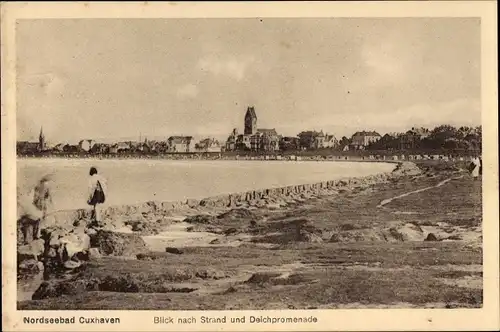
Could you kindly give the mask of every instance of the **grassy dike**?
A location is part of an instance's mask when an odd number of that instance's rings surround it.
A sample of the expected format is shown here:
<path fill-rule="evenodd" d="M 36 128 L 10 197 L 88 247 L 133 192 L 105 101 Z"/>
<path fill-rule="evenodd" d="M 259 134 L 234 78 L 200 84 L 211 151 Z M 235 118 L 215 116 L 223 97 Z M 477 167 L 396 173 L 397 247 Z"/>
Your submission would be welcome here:
<path fill-rule="evenodd" d="M 142 309 L 191 310 L 349 308 L 390 307 L 410 308 L 415 307 L 481 307 L 483 299 L 482 290 L 481 181 L 473 181 L 458 163 L 420 162 L 423 174 L 403 176 L 361 188 L 347 188 L 324 195 L 306 195 L 280 208 L 263 207 L 259 208 L 239 207 L 215 216 L 203 214 L 190 216 L 184 221 L 191 226 L 186 232 L 212 235 L 216 238 L 205 244 L 143 252 L 131 257 L 96 256 L 64 278 L 43 283 L 33 296 L 33 300 L 18 302 L 18 309 L 84 310 Z M 418 190 L 423 190 L 390 201 L 395 197 Z"/>

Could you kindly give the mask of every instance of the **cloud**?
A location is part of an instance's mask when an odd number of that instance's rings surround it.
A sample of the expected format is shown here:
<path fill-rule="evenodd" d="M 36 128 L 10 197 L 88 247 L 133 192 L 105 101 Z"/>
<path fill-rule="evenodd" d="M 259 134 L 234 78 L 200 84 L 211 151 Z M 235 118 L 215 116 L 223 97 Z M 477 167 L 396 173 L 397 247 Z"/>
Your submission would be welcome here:
<path fill-rule="evenodd" d="M 224 59 L 216 58 L 213 56 L 209 56 L 203 58 L 198 61 L 198 67 L 200 70 L 209 72 L 217 76 L 220 75 L 224 75 L 230 77 L 239 81 L 245 77 L 245 73 L 249 65 L 254 61 L 253 57 L 228 57 Z"/>
<path fill-rule="evenodd" d="M 408 64 L 406 60 L 406 56 L 392 43 L 386 42 L 375 45 L 371 44 L 365 44 L 362 49 L 361 54 L 362 60 L 364 65 L 368 71 L 367 75 L 363 78 L 364 84 L 375 85 L 382 85 L 380 86 L 401 82 L 407 75 Z"/>
<path fill-rule="evenodd" d="M 187 84 L 185 85 L 184 85 L 177 90 L 177 95 L 178 97 L 183 99 L 186 98 L 195 98 L 198 94 L 199 93 L 199 89 L 196 85 L 192 84 Z"/>
<path fill-rule="evenodd" d="M 19 82 L 41 93 L 46 96 L 50 96 L 57 95 L 63 92 L 64 86 L 64 80 L 60 77 L 55 74 L 51 73 L 43 73 L 41 74 L 34 74 L 22 76 L 19 77 Z"/>

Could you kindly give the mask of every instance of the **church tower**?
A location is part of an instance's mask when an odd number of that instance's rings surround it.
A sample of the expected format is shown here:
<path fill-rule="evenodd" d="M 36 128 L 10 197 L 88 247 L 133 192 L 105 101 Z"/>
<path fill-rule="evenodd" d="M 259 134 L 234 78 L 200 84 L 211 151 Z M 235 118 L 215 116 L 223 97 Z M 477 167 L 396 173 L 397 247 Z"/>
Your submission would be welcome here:
<path fill-rule="evenodd" d="M 43 127 L 41 127 L 39 137 L 39 143 L 38 150 L 40 151 L 44 151 L 46 148 L 46 144 L 45 137 L 43 133 Z"/>
<path fill-rule="evenodd" d="M 248 107 L 247 110 L 245 117 L 244 124 L 244 134 L 247 135 L 252 135 L 256 133 L 257 131 L 257 118 L 254 107 Z"/>

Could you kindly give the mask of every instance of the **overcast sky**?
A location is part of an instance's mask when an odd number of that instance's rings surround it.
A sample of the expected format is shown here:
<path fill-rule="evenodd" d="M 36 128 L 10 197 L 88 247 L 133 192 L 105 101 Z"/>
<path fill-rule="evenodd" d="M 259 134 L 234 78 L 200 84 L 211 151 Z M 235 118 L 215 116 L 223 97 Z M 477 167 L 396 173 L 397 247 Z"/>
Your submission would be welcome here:
<path fill-rule="evenodd" d="M 48 140 L 54 142 L 70 142 L 85 138 L 109 140 L 131 137 L 165 138 L 171 135 L 182 135 L 226 137 L 235 126 L 242 132 L 244 114 L 248 105 L 255 105 L 259 128 L 276 128 L 279 133 L 292 136 L 303 130 L 323 130 L 340 137 L 364 129 L 382 132 L 401 131 L 416 125 L 430 127 L 438 124 L 479 125 L 481 121 L 480 96 L 480 19 L 447 18 L 425 19 L 361 19 L 131 19 L 33 20 L 17 21 L 17 68 L 18 72 L 17 127 L 19 140 L 35 139 L 42 124 Z"/>

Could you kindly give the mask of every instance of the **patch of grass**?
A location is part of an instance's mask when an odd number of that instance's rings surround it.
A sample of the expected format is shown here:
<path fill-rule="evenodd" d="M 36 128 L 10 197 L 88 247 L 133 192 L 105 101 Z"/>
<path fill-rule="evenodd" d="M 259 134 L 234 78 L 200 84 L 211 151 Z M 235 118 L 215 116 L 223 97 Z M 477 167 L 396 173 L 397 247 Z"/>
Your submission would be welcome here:
<path fill-rule="evenodd" d="M 456 287 L 445 285 L 435 278 L 440 275 L 434 271 L 424 270 L 351 271 L 347 270 L 323 269 L 300 277 L 307 280 L 316 279 L 317 283 L 285 283 L 277 287 L 270 284 L 264 284 L 259 287 L 233 287 L 233 291 L 207 295 L 181 294 L 139 294 L 91 292 L 83 294 L 79 297 L 63 297 L 38 301 L 22 302 L 17 305 L 20 310 L 40 310 L 44 309 L 61 310 L 85 309 L 83 310 L 115 309 L 128 310 L 132 309 L 147 310 L 217 310 L 238 309 L 255 310 L 276 308 L 278 302 L 283 310 L 292 306 L 297 309 L 304 309 L 311 306 L 355 303 L 368 304 L 389 304 L 402 302 L 419 305 L 430 303 L 459 303 L 470 306 L 480 307 L 483 301 L 482 290 Z"/>
<path fill-rule="evenodd" d="M 472 271 L 446 271 L 435 274 L 435 277 L 440 278 L 444 278 L 457 279 L 466 277 L 471 276 L 478 277 L 482 277 L 483 273 L 482 272 Z"/>

